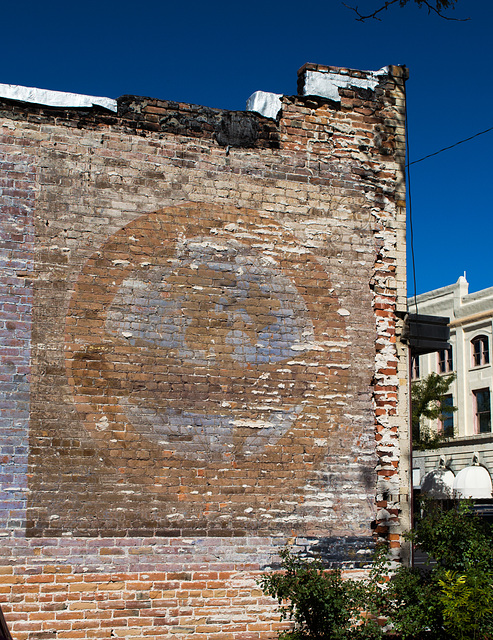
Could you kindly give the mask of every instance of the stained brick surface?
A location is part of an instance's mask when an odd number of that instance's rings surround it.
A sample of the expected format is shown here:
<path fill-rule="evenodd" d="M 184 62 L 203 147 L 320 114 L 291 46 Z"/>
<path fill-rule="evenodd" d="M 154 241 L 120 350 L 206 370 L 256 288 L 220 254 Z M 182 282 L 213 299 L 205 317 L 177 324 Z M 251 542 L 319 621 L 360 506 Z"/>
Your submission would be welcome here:
<path fill-rule="evenodd" d="M 374 90 L 341 89 L 341 105 L 315 97 L 285 97 L 279 122 L 250 113 L 230 112 L 129 96 L 120 97 L 118 115 L 99 109 L 59 109 L 0 101 L 1 240 L 3 262 L 0 328 L 2 339 L 1 519 L 5 526 L 1 552 L 0 596 L 15 638 L 183 637 L 246 640 L 273 637 L 277 622 L 272 603 L 257 590 L 254 576 L 278 561 L 277 551 L 283 544 L 354 570 L 366 564 L 372 546 L 372 525 L 398 549 L 406 512 L 407 470 L 398 460 L 406 445 L 406 359 L 398 340 L 397 311 L 405 305 L 402 69 L 392 67 Z"/>

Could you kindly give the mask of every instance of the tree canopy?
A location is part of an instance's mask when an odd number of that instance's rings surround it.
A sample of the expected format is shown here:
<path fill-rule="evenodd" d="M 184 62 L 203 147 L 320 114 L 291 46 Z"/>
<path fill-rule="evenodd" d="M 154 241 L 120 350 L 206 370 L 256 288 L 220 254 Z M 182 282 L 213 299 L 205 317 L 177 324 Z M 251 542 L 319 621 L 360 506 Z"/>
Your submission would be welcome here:
<path fill-rule="evenodd" d="M 413 448 L 418 449 L 429 449 L 436 448 L 446 435 L 426 427 L 423 423 L 423 419 L 436 420 L 442 420 L 456 410 L 454 406 L 447 403 L 446 399 L 451 385 L 455 378 L 454 374 L 447 376 L 432 373 L 422 380 L 413 383 L 411 389 L 412 425 Z"/>

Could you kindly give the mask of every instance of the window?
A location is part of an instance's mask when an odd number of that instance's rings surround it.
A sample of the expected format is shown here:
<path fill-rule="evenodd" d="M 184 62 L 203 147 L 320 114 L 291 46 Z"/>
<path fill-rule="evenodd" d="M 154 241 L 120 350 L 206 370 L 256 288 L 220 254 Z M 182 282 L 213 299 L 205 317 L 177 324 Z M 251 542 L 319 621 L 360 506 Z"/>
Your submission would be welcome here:
<path fill-rule="evenodd" d="M 412 356 L 411 359 L 411 378 L 412 380 L 419 379 L 420 375 L 419 356 Z"/>
<path fill-rule="evenodd" d="M 453 371 L 453 365 L 452 346 L 448 349 L 443 349 L 438 351 L 438 373 L 449 373 Z"/>
<path fill-rule="evenodd" d="M 454 437 L 454 419 L 452 411 L 447 411 L 447 407 L 453 407 L 453 395 L 447 395 L 442 398 L 441 408 L 442 414 L 440 422 L 440 429 L 443 433 L 445 437 Z"/>
<path fill-rule="evenodd" d="M 487 433 L 491 432 L 491 419 L 490 396 L 490 388 L 473 391 L 474 405 L 475 433 Z"/>
<path fill-rule="evenodd" d="M 476 336 L 471 342 L 472 348 L 472 361 L 474 367 L 485 365 L 489 363 L 489 344 L 488 337 L 484 335 Z"/>

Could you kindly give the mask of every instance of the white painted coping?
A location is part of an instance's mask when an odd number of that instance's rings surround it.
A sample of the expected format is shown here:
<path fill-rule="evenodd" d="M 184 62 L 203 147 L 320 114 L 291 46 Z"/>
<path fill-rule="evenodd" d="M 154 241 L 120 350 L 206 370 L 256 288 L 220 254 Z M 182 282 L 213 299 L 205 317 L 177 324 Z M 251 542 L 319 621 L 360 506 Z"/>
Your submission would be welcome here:
<path fill-rule="evenodd" d="M 314 95 L 330 99 L 337 102 L 340 102 L 339 88 L 356 87 L 374 90 L 379 82 L 379 76 L 388 74 L 388 67 L 384 67 L 377 71 L 367 71 L 368 76 L 364 78 L 353 77 L 348 74 L 344 74 L 331 71 L 326 72 L 320 71 L 307 70 L 305 74 L 305 80 L 303 90 L 303 96 Z"/>
<path fill-rule="evenodd" d="M 276 119 L 282 105 L 281 101 L 282 97 L 282 94 L 278 94 L 261 91 L 255 91 L 248 99 L 246 105 L 246 110 L 256 112 L 268 118 Z"/>
<path fill-rule="evenodd" d="M 114 112 L 117 111 L 117 101 L 106 97 L 100 97 L 71 93 L 7 84 L 0 84 L 0 97 L 18 101 L 26 102 L 57 107 L 85 107 L 100 106 Z"/>

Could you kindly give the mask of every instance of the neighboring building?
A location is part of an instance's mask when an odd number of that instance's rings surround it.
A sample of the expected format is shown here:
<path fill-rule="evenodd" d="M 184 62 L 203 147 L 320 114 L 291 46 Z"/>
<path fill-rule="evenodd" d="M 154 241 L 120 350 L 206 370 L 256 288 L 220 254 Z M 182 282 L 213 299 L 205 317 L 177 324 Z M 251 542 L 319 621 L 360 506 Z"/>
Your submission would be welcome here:
<path fill-rule="evenodd" d="M 455 477 L 456 495 L 460 495 L 457 491 L 467 468 L 481 466 L 491 475 L 493 471 L 493 438 L 491 416 L 493 381 L 492 339 L 493 313 L 493 287 L 469 295 L 467 280 L 461 276 L 455 284 L 422 294 L 408 300 L 409 312 L 427 315 L 445 316 L 450 318 L 450 349 L 413 358 L 411 365 L 411 375 L 414 380 L 423 378 L 432 372 L 447 375 L 453 373 L 457 376 L 450 388 L 449 404 L 457 406 L 457 411 L 449 414 L 444 413 L 444 420 L 430 426 L 444 433 L 448 437 L 437 450 L 413 451 L 413 472 L 415 488 L 421 488 L 424 476 L 440 466 L 453 472 Z M 491 488 L 485 473 L 477 471 L 486 483 L 470 495 L 480 498 L 491 497 Z"/>
<path fill-rule="evenodd" d="M 256 583 L 259 572 L 276 565 L 283 544 L 349 570 L 362 571 L 371 556 L 374 532 L 386 538 L 397 557 L 401 550 L 401 533 L 409 528 L 408 349 L 399 341 L 406 309 L 405 238 L 404 67 L 389 67 L 374 73 L 307 64 L 299 72 L 299 96 L 254 95 L 248 112 L 233 112 L 134 96 L 112 100 L 0 85 L 0 236 L 3 264 L 0 316 L 1 358 L 1 605 L 16 640 L 129 637 L 252 640 L 273 637 L 279 624 L 274 601 L 263 596 Z"/>

